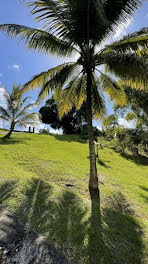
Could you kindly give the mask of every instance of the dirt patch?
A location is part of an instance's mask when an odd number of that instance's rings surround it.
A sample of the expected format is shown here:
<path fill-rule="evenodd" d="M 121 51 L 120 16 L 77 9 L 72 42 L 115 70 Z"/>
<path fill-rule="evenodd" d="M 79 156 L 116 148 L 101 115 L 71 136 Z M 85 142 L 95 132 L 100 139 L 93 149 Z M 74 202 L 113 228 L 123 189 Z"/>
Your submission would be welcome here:
<path fill-rule="evenodd" d="M 27 230 L 25 226 L 19 222 L 15 214 L 6 209 L 2 208 L 0 210 L 0 263 L 3 264 L 72 264 L 66 258 L 63 253 L 58 250 L 52 245 L 48 245 L 45 241 L 45 237 L 42 236 L 31 230 L 31 231 Z"/>

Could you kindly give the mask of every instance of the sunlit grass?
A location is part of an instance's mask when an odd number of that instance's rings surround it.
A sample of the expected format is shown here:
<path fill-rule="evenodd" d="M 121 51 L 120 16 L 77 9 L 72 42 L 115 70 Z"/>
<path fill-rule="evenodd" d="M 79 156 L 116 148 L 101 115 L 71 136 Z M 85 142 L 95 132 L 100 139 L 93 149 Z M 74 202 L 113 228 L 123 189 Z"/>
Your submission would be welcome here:
<path fill-rule="evenodd" d="M 16 212 L 20 218 L 29 228 L 33 228 L 38 232 L 47 236 L 47 240 L 53 240 L 59 248 L 61 246 L 72 261 L 77 256 L 78 263 L 89 263 L 90 248 L 92 251 L 92 245 L 89 240 L 91 217 L 90 207 L 91 203 L 88 190 L 89 165 L 88 144 L 79 136 L 53 136 L 22 133 L 23 134 L 13 134 L 11 140 L 0 140 L 0 200 L 1 204 Z M 98 170 L 100 185 L 103 230 L 105 244 L 104 251 L 107 246 L 107 252 L 102 263 L 107 264 L 111 263 L 116 264 L 120 263 L 133 264 L 146 263 L 147 256 L 146 254 L 148 247 L 147 243 L 148 239 L 148 223 L 147 219 L 148 211 L 148 159 L 140 157 L 135 159 L 127 155 L 122 155 L 109 148 L 105 147 L 99 152 Z M 96 256 L 96 264 L 98 264 Z M 110 202 L 114 199 L 113 203 Z"/>

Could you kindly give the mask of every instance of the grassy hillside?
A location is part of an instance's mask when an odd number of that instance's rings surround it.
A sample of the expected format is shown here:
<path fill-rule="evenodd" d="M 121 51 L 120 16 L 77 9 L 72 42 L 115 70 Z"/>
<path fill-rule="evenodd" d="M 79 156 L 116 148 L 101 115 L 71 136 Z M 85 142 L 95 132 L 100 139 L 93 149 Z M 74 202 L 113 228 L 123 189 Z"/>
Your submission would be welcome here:
<path fill-rule="evenodd" d="M 27 226 L 34 229 L 38 232 L 46 235 L 48 241 L 54 243 L 56 247 L 62 249 L 73 263 L 114 264 L 146 264 L 148 260 L 147 254 L 148 248 L 148 159 L 144 157 L 135 158 L 117 153 L 110 149 L 104 147 L 100 152 L 100 158 L 98 162 L 98 171 L 100 183 L 101 199 L 101 219 L 99 213 L 90 199 L 88 189 L 89 165 L 88 148 L 88 144 L 78 136 L 55 136 L 31 134 L 23 134 L 14 134 L 10 140 L 0 141 L 0 203 L 14 211 Z"/>

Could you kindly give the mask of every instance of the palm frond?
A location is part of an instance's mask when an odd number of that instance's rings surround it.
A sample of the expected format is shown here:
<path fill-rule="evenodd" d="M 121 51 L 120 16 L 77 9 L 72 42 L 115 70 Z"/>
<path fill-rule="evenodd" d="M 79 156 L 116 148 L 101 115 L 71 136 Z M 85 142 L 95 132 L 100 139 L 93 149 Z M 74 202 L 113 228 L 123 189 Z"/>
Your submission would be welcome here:
<path fill-rule="evenodd" d="M 28 111 L 38 106 L 36 105 L 38 104 L 32 103 L 29 104 L 23 108 L 20 112 L 19 111 L 17 115 L 16 113 L 16 118 L 23 116 L 25 116 L 27 114 L 27 110 Z"/>
<path fill-rule="evenodd" d="M 76 99 L 75 106 L 78 111 L 81 107 L 83 103 L 86 99 L 86 79 L 85 75 L 82 75 L 78 80 L 78 82 L 76 87 L 75 96 L 76 94 Z"/>
<path fill-rule="evenodd" d="M 2 115 L 0 115 L 0 119 L 5 120 L 3 121 L 11 122 L 9 121 L 11 120 L 6 117 Z"/>
<path fill-rule="evenodd" d="M 109 21 L 108 29 L 107 33 L 109 32 L 113 32 L 114 30 L 114 26 L 118 27 L 120 23 L 125 23 L 126 20 L 131 18 L 136 10 L 137 9 L 139 8 L 144 1 L 142 0 L 121 0 L 123 1 L 115 0 L 104 0 L 106 1 L 102 1 L 107 20 Z"/>
<path fill-rule="evenodd" d="M 66 13 L 64 9 L 60 3 L 59 5 L 57 1 L 49 0 L 42 0 L 40 1 L 34 1 L 30 3 L 29 2 L 29 6 L 33 7 L 32 11 L 31 12 L 32 15 L 35 15 L 35 19 L 38 21 L 44 21 L 45 23 L 45 27 L 49 30 L 51 31 L 56 30 L 58 33 L 58 35 L 65 34 L 70 30 L 69 24 L 66 18 Z"/>
<path fill-rule="evenodd" d="M 24 42 L 28 49 L 30 50 L 30 49 L 44 52 L 45 53 L 49 53 L 58 55 L 63 56 L 71 55 L 74 50 L 74 48 L 68 43 L 67 42 L 60 39 L 51 34 L 46 31 L 39 29 L 32 28 L 24 26 L 13 24 L 3 24 L 5 25 L 0 25 L 0 30 L 4 32 L 11 37 L 15 37 L 18 36 L 19 40 Z"/>
<path fill-rule="evenodd" d="M 133 50 L 133 51 L 137 51 L 142 48 L 148 48 L 148 27 L 144 27 L 139 31 L 128 35 L 123 37 L 124 38 L 111 44 L 106 46 L 100 53 L 103 54 L 105 54 L 114 50 L 117 52 L 125 52 Z"/>
<path fill-rule="evenodd" d="M 146 89 L 148 82 L 148 63 L 146 59 L 140 56 L 137 55 L 139 54 L 127 53 L 121 53 L 119 54 L 115 52 L 111 52 L 102 56 L 104 63 L 105 65 L 106 63 L 106 72 L 108 72 L 112 74 L 115 74 L 116 76 L 125 80 L 129 80 L 134 82 L 143 83 L 143 84 L 145 88 Z"/>
<path fill-rule="evenodd" d="M 10 115 L 9 115 L 8 111 L 1 106 L 0 105 L 0 109 L 1 119 L 3 115 L 3 119 L 4 118 L 10 119 Z"/>
<path fill-rule="evenodd" d="M 28 100 L 30 99 L 29 95 L 28 97 L 24 98 L 22 101 L 23 104 Z"/>
<path fill-rule="evenodd" d="M 99 94 L 98 85 L 99 85 L 95 79 L 94 75 L 92 75 L 92 96 L 93 105 L 92 103 L 93 110 L 93 116 L 98 119 L 98 118 L 101 119 L 106 115 L 106 112 L 105 101 L 103 97 L 103 95 L 101 95 L 101 91 Z"/>
<path fill-rule="evenodd" d="M 60 65 L 59 65 L 50 69 L 47 71 L 46 71 L 34 76 L 31 80 L 24 85 L 21 91 L 21 93 L 23 93 L 29 90 L 33 90 L 35 88 L 40 88 L 44 86 L 48 81 L 49 79 L 53 78 L 53 76 L 57 73 L 61 71 L 61 69 L 62 69 L 68 65 L 72 64 L 70 63 L 65 63 Z"/>
<path fill-rule="evenodd" d="M 27 114 L 22 117 L 21 118 L 16 120 L 15 124 L 20 126 L 24 126 L 25 128 L 25 126 L 31 124 L 29 125 L 34 125 L 38 123 L 37 116 L 38 116 L 37 113 L 30 113 L 32 114 Z"/>
<path fill-rule="evenodd" d="M 61 70 L 55 73 L 55 75 L 44 84 L 38 96 L 38 101 L 42 100 L 47 96 L 49 95 L 49 92 L 54 90 L 57 89 L 61 90 L 64 85 L 68 80 L 70 77 L 71 79 L 74 72 L 75 71 L 77 66 L 78 66 L 77 63 L 72 63 L 74 64 L 66 64 L 65 67 L 61 68 Z"/>
<path fill-rule="evenodd" d="M 129 77 L 122 79 L 121 83 L 123 87 L 124 86 L 131 87 L 132 89 L 141 90 L 145 91 L 146 93 L 148 90 L 148 84 L 147 80 L 139 79 L 138 77 L 134 78 L 127 78 Z"/>
<path fill-rule="evenodd" d="M 75 106 L 78 105 L 77 95 L 76 91 L 80 83 L 80 78 L 79 80 L 78 76 L 72 79 L 65 88 L 65 89 L 61 91 L 60 96 L 58 103 L 58 108 L 59 116 L 60 120 L 63 116 L 63 115 L 68 113 L 72 108 L 75 104 Z"/>
<path fill-rule="evenodd" d="M 100 81 L 103 91 L 107 93 L 107 94 L 110 98 L 111 101 L 115 101 L 115 103 L 122 106 L 125 105 L 126 101 L 126 96 L 124 91 L 120 85 L 116 82 L 109 76 L 100 72 Z"/>

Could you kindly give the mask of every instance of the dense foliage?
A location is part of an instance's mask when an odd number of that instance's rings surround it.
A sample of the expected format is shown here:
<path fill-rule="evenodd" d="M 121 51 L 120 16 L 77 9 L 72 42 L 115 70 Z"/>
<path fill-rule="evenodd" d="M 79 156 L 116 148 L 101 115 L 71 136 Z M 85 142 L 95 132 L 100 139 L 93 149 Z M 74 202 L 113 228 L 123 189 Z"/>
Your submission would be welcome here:
<path fill-rule="evenodd" d="M 80 110 L 76 111 L 75 107 L 72 108 L 70 112 L 66 115 L 65 115 L 60 119 L 59 120 L 58 109 L 58 105 L 56 101 L 52 98 L 48 100 L 47 99 L 45 106 L 44 106 L 39 110 L 40 116 L 41 119 L 43 123 L 48 124 L 54 129 L 58 129 L 62 128 L 64 134 L 80 134 L 83 132 L 83 128 L 86 123 L 86 106 L 84 103 L 81 107 Z"/>

